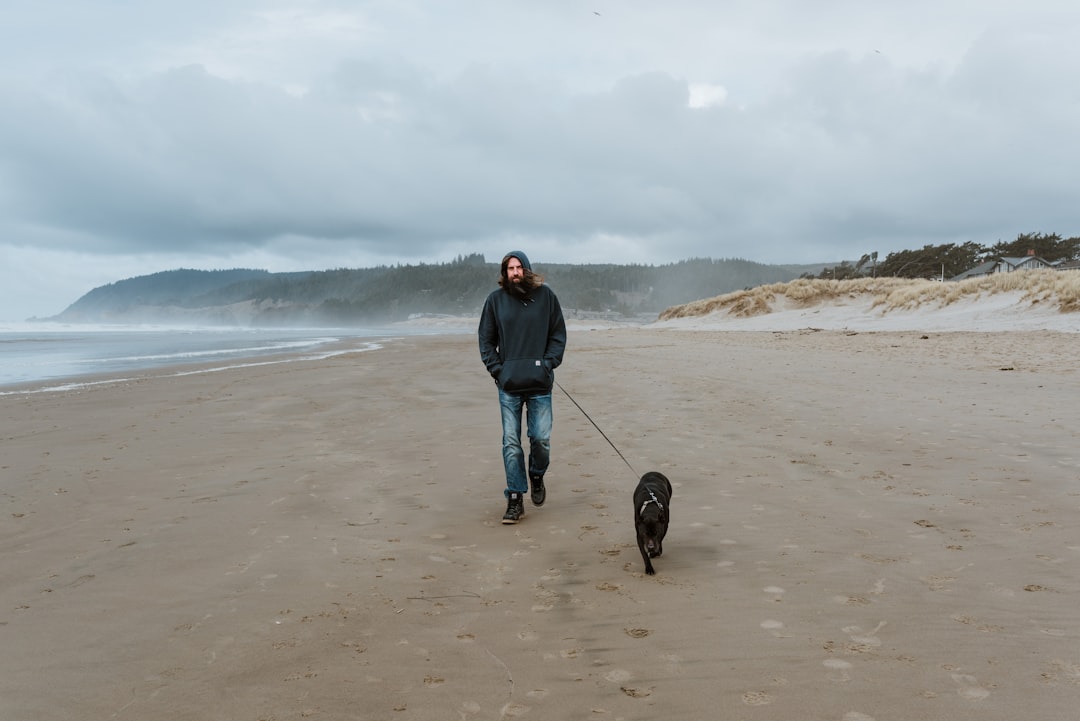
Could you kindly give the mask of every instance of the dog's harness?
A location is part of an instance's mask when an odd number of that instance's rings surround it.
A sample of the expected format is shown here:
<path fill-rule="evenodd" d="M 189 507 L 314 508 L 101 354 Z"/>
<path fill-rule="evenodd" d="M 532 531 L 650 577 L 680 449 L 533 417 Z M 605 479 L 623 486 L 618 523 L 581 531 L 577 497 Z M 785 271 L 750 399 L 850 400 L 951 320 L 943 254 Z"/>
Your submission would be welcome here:
<path fill-rule="evenodd" d="M 652 490 L 650 488 L 649 493 L 650 499 L 645 501 L 642 505 L 639 511 L 639 516 L 643 514 L 647 506 L 651 503 L 655 503 L 658 507 L 661 512 L 664 510 L 664 507 L 660 501 L 656 497 Z"/>

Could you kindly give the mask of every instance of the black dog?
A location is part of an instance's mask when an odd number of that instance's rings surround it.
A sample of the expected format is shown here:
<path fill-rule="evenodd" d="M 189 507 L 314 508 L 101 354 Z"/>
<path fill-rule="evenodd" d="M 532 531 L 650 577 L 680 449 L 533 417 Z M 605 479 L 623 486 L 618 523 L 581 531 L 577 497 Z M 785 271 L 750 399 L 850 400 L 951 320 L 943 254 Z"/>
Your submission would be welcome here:
<path fill-rule="evenodd" d="M 669 508 L 672 491 L 672 487 L 667 477 L 658 472 L 650 471 L 642 476 L 634 492 L 635 524 L 638 546 L 645 564 L 645 573 L 653 576 L 655 572 L 650 558 L 662 556 L 662 542 L 667 532 L 669 521 Z"/>

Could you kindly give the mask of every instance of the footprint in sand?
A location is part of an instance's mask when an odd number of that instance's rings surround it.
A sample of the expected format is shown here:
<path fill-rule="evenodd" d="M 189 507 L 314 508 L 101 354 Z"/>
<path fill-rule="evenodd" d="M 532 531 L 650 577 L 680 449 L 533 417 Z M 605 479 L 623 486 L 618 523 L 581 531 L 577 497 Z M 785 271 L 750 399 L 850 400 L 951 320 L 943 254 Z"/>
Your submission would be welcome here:
<path fill-rule="evenodd" d="M 620 688 L 626 695 L 632 698 L 644 698 L 650 696 L 652 692 L 652 687 L 642 689 L 624 686 Z"/>
<path fill-rule="evenodd" d="M 512 703 L 507 703 L 501 710 L 501 718 L 523 716 L 529 712 L 530 707 L 522 704 Z"/>
<path fill-rule="evenodd" d="M 952 679 L 958 686 L 957 693 L 963 698 L 970 701 L 981 701 L 989 697 L 990 693 L 989 689 L 979 685 L 978 680 L 972 675 L 955 673 L 950 675 Z"/>
<path fill-rule="evenodd" d="M 768 704 L 772 703 L 772 699 L 767 693 L 760 691 L 750 691 L 752 692 L 747 692 L 742 695 L 742 700 L 744 704 L 754 706 L 768 705 Z"/>
<path fill-rule="evenodd" d="M 534 612 L 546 612 L 554 609 L 558 598 L 558 594 L 544 587 L 540 584 L 534 584 L 533 588 L 536 599 L 536 603 L 530 608 Z"/>
<path fill-rule="evenodd" d="M 881 621 L 875 628 L 868 632 L 864 632 L 859 626 L 849 626 L 842 628 L 842 631 L 847 634 L 853 643 L 857 644 L 861 647 L 877 647 L 881 646 L 881 640 L 875 635 L 886 625 L 886 621 Z"/>
<path fill-rule="evenodd" d="M 66 585 L 72 588 L 80 586 L 94 579 L 96 575 L 92 574 L 85 574 L 80 576 L 73 581 Z"/>
<path fill-rule="evenodd" d="M 1054 660 L 1043 666 L 1044 670 L 1040 675 L 1043 682 L 1050 685 L 1056 685 L 1059 683 L 1066 682 L 1075 685 L 1080 684 L 1080 664 L 1070 662 L 1061 660 Z"/>
<path fill-rule="evenodd" d="M 764 593 L 769 594 L 773 596 L 772 600 L 775 602 L 781 602 L 783 594 L 786 592 L 783 588 L 776 586 L 768 586 L 762 589 Z"/>
<path fill-rule="evenodd" d="M 760 626 L 771 633 L 775 638 L 785 638 L 789 637 L 788 635 L 783 633 L 784 623 L 777 620 L 766 620 L 761 623 Z"/>
<path fill-rule="evenodd" d="M 921 579 L 932 591 L 946 591 L 950 590 L 948 584 L 958 579 L 954 576 L 946 575 L 932 575 Z"/>
<path fill-rule="evenodd" d="M 602 675 L 606 680 L 613 683 L 623 683 L 631 679 L 631 673 L 624 669 L 614 669 Z"/>
<path fill-rule="evenodd" d="M 851 676 L 849 672 L 852 667 L 852 663 L 839 659 L 828 659 L 822 662 L 826 668 L 833 672 L 828 675 L 829 681 L 843 682 L 847 682 L 851 680 Z"/>

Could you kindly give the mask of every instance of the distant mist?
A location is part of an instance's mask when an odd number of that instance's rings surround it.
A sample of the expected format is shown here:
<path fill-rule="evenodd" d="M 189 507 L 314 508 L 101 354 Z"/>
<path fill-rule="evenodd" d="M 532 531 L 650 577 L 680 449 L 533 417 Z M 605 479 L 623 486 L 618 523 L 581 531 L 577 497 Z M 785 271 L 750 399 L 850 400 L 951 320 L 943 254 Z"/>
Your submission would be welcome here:
<path fill-rule="evenodd" d="M 238 326 L 356 326 L 399 321 L 422 315 L 478 316 L 485 298 L 497 285 L 499 266 L 476 253 L 445 263 L 280 273 L 249 269 L 213 270 L 179 269 L 121 280 L 93 289 L 51 320 L 73 323 L 189 323 Z M 535 264 L 534 268 L 556 292 L 567 316 L 602 315 L 614 317 L 656 316 L 668 307 L 764 284 L 789 281 L 805 273 L 818 271 L 825 266 L 774 266 L 737 259 L 692 259 L 669 265 L 612 265 Z"/>

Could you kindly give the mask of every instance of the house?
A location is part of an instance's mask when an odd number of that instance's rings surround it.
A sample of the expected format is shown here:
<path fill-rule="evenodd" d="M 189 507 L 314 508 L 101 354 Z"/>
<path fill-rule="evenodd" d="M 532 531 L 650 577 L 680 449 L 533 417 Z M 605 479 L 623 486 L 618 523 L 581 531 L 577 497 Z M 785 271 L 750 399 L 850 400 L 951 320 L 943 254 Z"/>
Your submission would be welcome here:
<path fill-rule="evenodd" d="M 1030 252 L 1027 256 L 1019 257 L 1003 257 L 996 260 L 988 261 L 978 265 L 949 279 L 955 281 L 975 277 L 986 276 L 998 273 L 1004 273 L 1022 270 L 1028 270 L 1057 267 L 1055 265 Z"/>
<path fill-rule="evenodd" d="M 951 281 L 957 281 L 975 277 L 990 275 L 998 271 L 999 261 L 989 261 L 978 265 L 959 274 L 950 278 Z"/>

